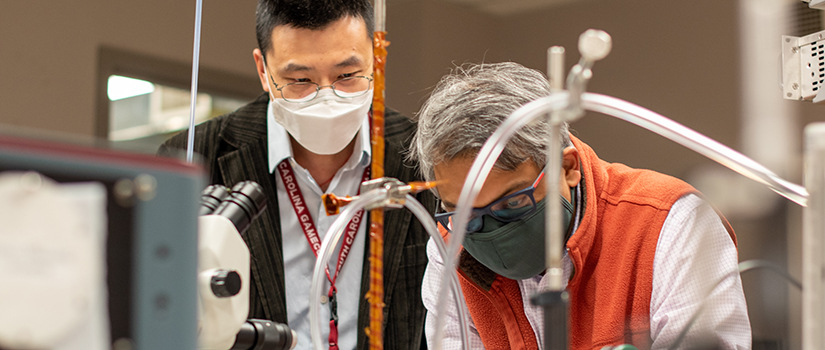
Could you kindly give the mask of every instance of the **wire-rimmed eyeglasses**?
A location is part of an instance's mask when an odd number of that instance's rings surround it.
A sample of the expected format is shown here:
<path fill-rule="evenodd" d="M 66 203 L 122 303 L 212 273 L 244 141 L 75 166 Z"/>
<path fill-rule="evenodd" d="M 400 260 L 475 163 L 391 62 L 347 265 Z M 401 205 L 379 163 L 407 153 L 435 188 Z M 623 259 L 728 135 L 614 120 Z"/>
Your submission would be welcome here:
<path fill-rule="evenodd" d="M 534 197 L 534 192 L 543 177 L 544 172 L 541 172 L 531 186 L 501 198 L 482 208 L 475 208 L 472 210 L 471 217 L 466 230 L 468 234 L 479 231 L 483 228 L 483 216 L 488 215 L 502 222 L 511 222 L 519 220 L 533 213 L 536 209 L 536 201 Z M 454 212 L 440 213 L 435 214 L 435 219 L 445 228 L 450 230 L 450 218 L 457 212 L 453 211 Z"/>
<path fill-rule="evenodd" d="M 352 98 L 361 96 L 365 94 L 370 90 L 373 78 L 368 76 L 353 76 L 340 79 L 335 81 L 331 84 L 322 86 L 314 82 L 294 82 L 279 86 L 270 75 L 270 80 L 283 99 L 290 102 L 303 102 L 310 101 L 316 98 L 320 90 L 327 87 L 331 88 L 335 95 L 344 98 Z"/>

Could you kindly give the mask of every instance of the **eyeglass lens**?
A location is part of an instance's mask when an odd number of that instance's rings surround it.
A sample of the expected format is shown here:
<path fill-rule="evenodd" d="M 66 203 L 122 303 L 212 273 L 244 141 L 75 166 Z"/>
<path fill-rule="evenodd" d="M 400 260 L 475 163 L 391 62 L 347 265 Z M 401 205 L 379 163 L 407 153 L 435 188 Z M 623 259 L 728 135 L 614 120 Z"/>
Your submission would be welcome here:
<path fill-rule="evenodd" d="M 480 231 L 483 227 L 483 216 L 488 215 L 502 222 L 510 222 L 518 220 L 535 211 L 535 202 L 532 196 L 532 192 L 533 188 L 529 188 L 498 200 L 488 207 L 473 210 L 470 220 L 467 225 L 467 232 L 470 233 Z M 455 212 L 445 213 L 436 214 L 436 218 L 445 228 L 449 227 L 449 221 Z"/>
<path fill-rule="evenodd" d="M 467 225 L 467 233 L 478 232 L 483 226 L 483 216 L 488 215 L 502 222 L 510 222 L 518 220 L 532 213 L 536 207 L 536 203 L 533 194 L 545 172 L 541 172 L 532 185 L 514 193 L 503 197 L 483 208 L 473 209 L 470 220 Z M 445 228 L 449 228 L 450 218 L 456 213 L 454 212 L 436 214 L 435 219 Z"/>
<path fill-rule="evenodd" d="M 316 83 L 312 82 L 300 82 L 290 83 L 285 85 L 279 89 L 284 99 L 289 100 L 310 100 L 315 97 L 321 88 L 330 87 L 337 96 L 347 98 L 360 96 L 366 93 L 370 89 L 371 80 L 365 76 L 359 76 L 355 77 L 349 77 L 335 81 L 332 85 L 320 86 Z"/>

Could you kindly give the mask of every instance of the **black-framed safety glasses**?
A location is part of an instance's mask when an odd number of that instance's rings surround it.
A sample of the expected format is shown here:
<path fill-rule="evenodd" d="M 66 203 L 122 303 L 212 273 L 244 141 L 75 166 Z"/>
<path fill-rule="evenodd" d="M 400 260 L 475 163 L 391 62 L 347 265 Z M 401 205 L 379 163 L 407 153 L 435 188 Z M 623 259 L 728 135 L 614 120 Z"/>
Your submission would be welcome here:
<path fill-rule="evenodd" d="M 505 196 L 482 208 L 473 208 L 470 220 L 467 226 L 467 233 L 472 233 L 481 230 L 483 226 L 483 216 L 487 215 L 501 222 L 511 222 L 519 220 L 535 212 L 536 208 L 536 201 L 534 197 L 535 189 L 543 178 L 544 172 L 541 172 L 531 186 Z M 453 212 L 439 213 L 435 214 L 435 219 L 445 228 L 450 230 L 450 219 L 457 212 Z"/>

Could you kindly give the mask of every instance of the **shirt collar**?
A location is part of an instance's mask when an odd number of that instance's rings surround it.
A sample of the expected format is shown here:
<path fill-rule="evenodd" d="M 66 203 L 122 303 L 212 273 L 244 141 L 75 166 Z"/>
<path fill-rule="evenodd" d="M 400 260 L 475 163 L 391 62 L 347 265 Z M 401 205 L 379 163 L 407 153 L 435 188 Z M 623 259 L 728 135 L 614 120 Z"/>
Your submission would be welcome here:
<path fill-rule="evenodd" d="M 290 141 L 290 137 L 285 128 L 274 119 L 273 103 L 269 101 L 267 111 L 267 129 L 268 151 L 268 162 L 270 173 L 274 172 L 277 165 L 285 159 L 292 158 L 293 154 Z M 342 169 L 349 170 L 358 166 L 363 166 L 368 165 L 371 160 L 371 148 L 369 130 L 369 118 L 364 118 L 361 127 L 356 135 L 357 140 L 352 154 L 346 163 L 343 165 Z"/>

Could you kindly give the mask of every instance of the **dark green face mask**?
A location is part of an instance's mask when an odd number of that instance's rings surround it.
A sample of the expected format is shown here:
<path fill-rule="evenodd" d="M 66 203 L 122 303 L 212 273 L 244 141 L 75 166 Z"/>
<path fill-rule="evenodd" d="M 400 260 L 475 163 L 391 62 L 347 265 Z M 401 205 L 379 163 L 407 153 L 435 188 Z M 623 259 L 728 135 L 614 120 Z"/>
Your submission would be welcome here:
<path fill-rule="evenodd" d="M 467 234 L 464 240 L 464 247 L 475 259 L 494 272 L 510 279 L 519 280 L 530 278 L 546 270 L 545 245 L 545 199 L 537 203 L 535 212 L 521 220 L 507 223 L 502 222 L 485 215 L 483 219 L 483 226 L 479 231 Z M 568 223 L 564 229 L 568 229 L 573 217 L 574 209 L 573 205 L 561 196 L 563 207 L 562 214 L 563 222 Z"/>

